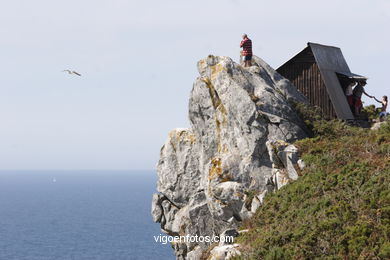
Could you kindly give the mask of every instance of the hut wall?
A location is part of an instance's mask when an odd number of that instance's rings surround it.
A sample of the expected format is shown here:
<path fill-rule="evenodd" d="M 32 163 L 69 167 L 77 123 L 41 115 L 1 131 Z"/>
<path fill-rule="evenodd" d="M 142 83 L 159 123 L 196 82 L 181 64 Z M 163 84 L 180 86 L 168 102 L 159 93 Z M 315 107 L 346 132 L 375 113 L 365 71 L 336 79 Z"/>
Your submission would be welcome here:
<path fill-rule="evenodd" d="M 326 118 L 332 119 L 337 117 L 333 106 L 328 94 L 319 69 L 317 64 L 312 60 L 308 59 L 306 54 L 306 58 L 304 62 L 301 57 L 297 62 L 289 62 L 277 70 L 283 76 L 291 81 L 308 99 L 311 104 L 317 106 L 321 108 Z"/>

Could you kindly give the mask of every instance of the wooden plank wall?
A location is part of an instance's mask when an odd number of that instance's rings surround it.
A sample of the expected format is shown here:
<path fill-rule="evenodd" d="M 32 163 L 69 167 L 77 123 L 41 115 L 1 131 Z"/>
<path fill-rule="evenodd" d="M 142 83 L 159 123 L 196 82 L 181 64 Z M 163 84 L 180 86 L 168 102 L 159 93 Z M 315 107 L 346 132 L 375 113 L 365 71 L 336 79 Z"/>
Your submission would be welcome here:
<path fill-rule="evenodd" d="M 337 118 L 333 105 L 330 99 L 317 64 L 313 61 L 306 60 L 305 61 L 293 62 L 289 62 L 277 70 L 283 76 L 291 81 L 308 99 L 311 104 L 320 107 L 322 110 L 326 119 L 332 119 Z"/>

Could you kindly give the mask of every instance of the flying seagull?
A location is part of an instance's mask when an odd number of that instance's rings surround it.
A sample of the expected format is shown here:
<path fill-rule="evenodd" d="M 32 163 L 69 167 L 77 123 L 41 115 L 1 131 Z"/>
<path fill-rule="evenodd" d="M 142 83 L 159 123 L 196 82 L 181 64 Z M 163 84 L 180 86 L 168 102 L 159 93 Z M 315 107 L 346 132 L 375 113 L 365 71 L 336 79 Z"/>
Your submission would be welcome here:
<path fill-rule="evenodd" d="M 63 70 L 63 72 L 68 72 L 68 74 L 74 74 L 80 76 L 82 75 L 78 73 L 79 72 L 68 70 Z"/>

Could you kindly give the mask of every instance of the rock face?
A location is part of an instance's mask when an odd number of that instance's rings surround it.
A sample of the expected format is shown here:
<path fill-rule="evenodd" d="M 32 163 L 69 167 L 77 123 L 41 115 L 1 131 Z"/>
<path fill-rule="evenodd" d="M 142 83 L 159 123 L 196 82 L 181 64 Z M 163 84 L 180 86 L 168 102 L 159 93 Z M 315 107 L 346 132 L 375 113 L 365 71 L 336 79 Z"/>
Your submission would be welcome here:
<path fill-rule="evenodd" d="M 251 216 L 260 205 L 266 192 L 278 189 L 289 181 L 298 177 L 296 164 L 298 160 L 296 148 L 288 143 L 307 136 L 304 125 L 288 101 L 306 102 L 304 96 L 290 83 L 259 58 L 253 57 L 254 66 L 247 68 L 233 62 L 229 57 L 210 56 L 198 62 L 199 76 L 194 83 L 189 102 L 189 116 L 191 123 L 191 129 L 176 129 L 170 132 L 167 140 L 162 149 L 157 168 L 158 175 L 157 192 L 153 197 L 152 206 L 153 221 L 160 223 L 163 231 L 170 235 L 220 236 L 227 230 L 236 228 L 241 221 Z M 176 253 L 177 259 L 198 259 L 200 255 L 212 243 L 188 241 L 172 245 Z M 235 248 L 229 244 L 224 247 Z M 214 255 L 219 255 L 215 249 Z"/>

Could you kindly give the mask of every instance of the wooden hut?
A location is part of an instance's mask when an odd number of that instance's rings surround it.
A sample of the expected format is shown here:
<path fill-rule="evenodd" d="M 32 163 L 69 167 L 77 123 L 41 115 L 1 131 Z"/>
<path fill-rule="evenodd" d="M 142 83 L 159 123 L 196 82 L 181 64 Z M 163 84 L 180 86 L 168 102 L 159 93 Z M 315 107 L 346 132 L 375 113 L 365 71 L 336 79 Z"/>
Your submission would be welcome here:
<path fill-rule="evenodd" d="M 337 118 L 347 120 L 354 119 L 354 116 L 348 104 L 345 94 L 345 88 L 353 81 L 365 80 L 368 78 L 355 74 L 351 73 L 340 49 L 332 46 L 327 46 L 309 42 L 307 47 L 276 70 L 282 75 L 288 79 L 307 97 L 311 104 L 320 107 L 327 118 L 332 119 Z"/>

